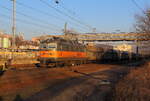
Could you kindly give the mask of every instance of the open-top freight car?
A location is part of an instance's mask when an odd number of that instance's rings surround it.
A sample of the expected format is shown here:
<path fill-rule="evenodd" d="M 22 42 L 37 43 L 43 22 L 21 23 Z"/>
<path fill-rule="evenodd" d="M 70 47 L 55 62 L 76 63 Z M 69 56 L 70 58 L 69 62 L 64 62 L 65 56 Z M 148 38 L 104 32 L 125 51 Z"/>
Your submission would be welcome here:
<path fill-rule="evenodd" d="M 102 45 L 88 44 L 86 46 L 86 51 L 87 61 L 90 62 L 94 63 L 99 62 L 101 61 L 99 60 L 101 60 L 104 53 L 104 49 L 100 46 Z"/>

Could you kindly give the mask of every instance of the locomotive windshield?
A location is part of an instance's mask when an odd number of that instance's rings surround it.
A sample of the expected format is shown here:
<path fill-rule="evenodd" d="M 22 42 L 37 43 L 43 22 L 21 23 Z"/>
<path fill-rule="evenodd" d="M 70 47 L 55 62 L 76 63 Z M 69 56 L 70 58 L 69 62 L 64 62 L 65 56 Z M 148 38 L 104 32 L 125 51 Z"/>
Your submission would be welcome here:
<path fill-rule="evenodd" d="M 47 45 L 45 44 L 40 44 L 40 49 L 46 49 L 47 47 Z"/>
<path fill-rule="evenodd" d="M 46 50 L 44 49 L 54 51 L 57 49 L 57 44 L 55 43 L 49 43 L 47 44 L 43 43 L 40 45 L 40 49 L 42 49 Z"/>
<path fill-rule="evenodd" d="M 55 51 L 57 47 L 57 44 L 55 43 L 49 43 L 48 45 L 48 49 L 51 50 Z"/>

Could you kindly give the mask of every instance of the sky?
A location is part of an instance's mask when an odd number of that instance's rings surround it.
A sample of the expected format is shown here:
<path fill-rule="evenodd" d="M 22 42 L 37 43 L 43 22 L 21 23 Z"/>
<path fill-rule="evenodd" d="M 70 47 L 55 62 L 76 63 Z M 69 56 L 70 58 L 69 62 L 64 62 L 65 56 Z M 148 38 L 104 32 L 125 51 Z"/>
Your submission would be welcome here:
<path fill-rule="evenodd" d="M 133 25 L 135 22 L 135 14 L 140 14 L 141 10 L 137 7 L 135 5 L 132 1 L 133 0 L 59 0 L 58 4 L 55 3 L 55 0 L 15 0 L 17 1 L 16 6 L 17 6 L 16 11 L 17 11 L 16 18 L 16 24 L 17 34 L 20 34 L 19 33 L 24 35 L 26 39 L 30 39 L 33 37 L 43 35 L 61 34 L 63 31 L 65 23 L 67 23 L 67 29 L 72 30 L 79 33 L 88 33 L 92 32 L 94 28 L 96 28 L 96 32 L 100 33 L 103 32 L 109 32 L 107 33 L 115 32 L 120 29 L 120 32 L 130 32 L 134 31 L 134 29 Z M 12 1 L 10 0 L 0 0 L 0 30 L 5 32 L 11 34 L 12 24 Z M 150 7 L 150 0 L 135 0 L 142 9 L 144 9 L 148 7 Z M 40 2 L 43 1 L 45 2 Z"/>

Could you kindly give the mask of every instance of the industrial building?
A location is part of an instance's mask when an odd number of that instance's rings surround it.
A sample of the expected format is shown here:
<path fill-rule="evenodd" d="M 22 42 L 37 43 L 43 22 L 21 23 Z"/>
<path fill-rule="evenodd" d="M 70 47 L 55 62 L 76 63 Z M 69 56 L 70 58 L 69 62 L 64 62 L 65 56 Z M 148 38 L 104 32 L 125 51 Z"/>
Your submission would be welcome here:
<path fill-rule="evenodd" d="M 39 46 L 38 42 L 27 40 L 25 40 L 22 36 L 18 35 L 17 34 L 15 39 L 16 39 L 15 43 L 16 45 L 16 49 L 38 49 L 39 47 Z M 0 49 L 11 49 L 12 47 L 12 35 L 4 33 L 5 32 L 0 31 Z"/>
<path fill-rule="evenodd" d="M 4 33 L 5 32 L 0 32 L 0 49 L 12 48 L 11 47 L 11 39 L 12 39 L 11 35 Z"/>

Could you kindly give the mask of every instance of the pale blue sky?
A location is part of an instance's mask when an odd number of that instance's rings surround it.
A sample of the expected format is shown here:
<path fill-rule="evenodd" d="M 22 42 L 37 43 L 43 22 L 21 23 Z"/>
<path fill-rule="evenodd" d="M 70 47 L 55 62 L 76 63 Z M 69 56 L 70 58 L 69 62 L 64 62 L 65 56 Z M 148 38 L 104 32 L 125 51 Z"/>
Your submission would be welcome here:
<path fill-rule="evenodd" d="M 74 30 L 78 32 L 91 32 L 92 30 L 88 27 L 89 25 L 97 29 L 97 32 L 116 32 L 114 31 L 119 30 L 122 32 L 128 32 L 133 31 L 134 17 L 134 15 L 141 12 L 133 3 L 131 0 L 60 0 L 60 4 L 55 4 L 54 1 L 56 0 L 43 0 L 47 2 L 52 6 L 58 9 L 61 13 L 58 12 L 38 0 L 16 0 L 18 1 L 17 6 L 17 33 L 21 32 L 24 33 L 25 39 L 29 39 L 34 36 L 38 36 L 43 34 L 62 33 L 62 30 L 64 26 L 65 22 L 68 22 L 68 28 Z M 11 19 L 12 11 L 11 13 L 12 6 L 12 2 L 9 0 L 0 0 L 0 29 L 8 33 L 11 33 Z M 150 6 L 150 0 L 135 0 L 143 9 L 149 6 Z M 76 19 L 79 21 L 73 21 L 72 19 Z M 73 17 L 72 18 L 71 20 L 68 16 L 69 16 Z M 26 6 L 22 6 L 23 3 Z M 33 8 L 28 8 L 31 7 Z"/>

